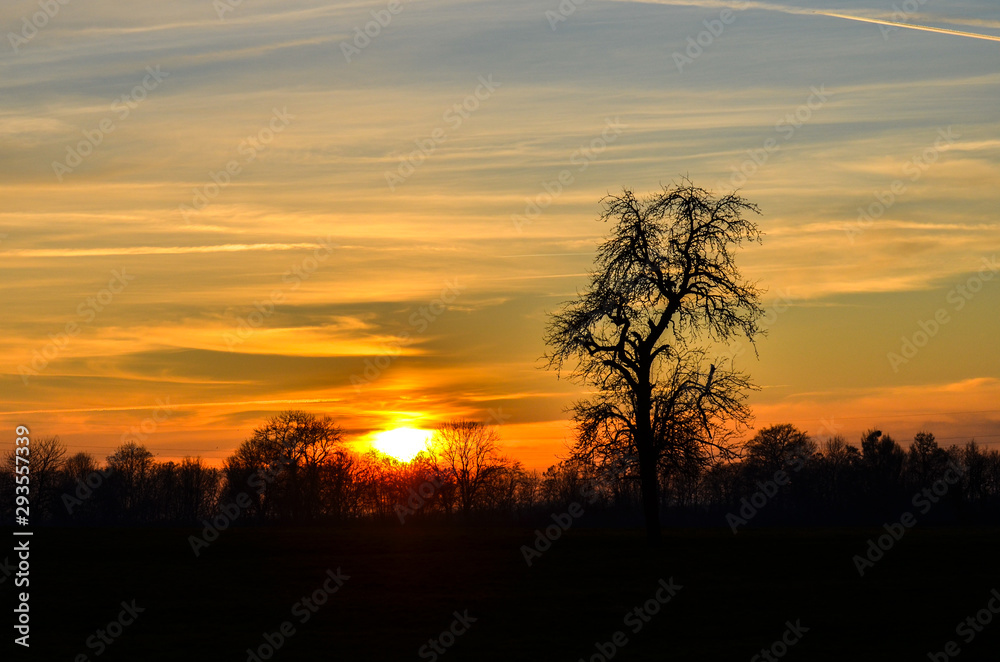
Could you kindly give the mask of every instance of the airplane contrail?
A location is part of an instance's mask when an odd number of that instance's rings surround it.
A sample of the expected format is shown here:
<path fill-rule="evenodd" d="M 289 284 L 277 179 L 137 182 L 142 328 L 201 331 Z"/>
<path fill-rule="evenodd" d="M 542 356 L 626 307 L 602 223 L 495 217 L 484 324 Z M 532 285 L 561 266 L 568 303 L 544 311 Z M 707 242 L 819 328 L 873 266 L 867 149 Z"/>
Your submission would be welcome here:
<path fill-rule="evenodd" d="M 829 12 L 819 11 L 814 11 L 815 14 L 862 22 L 905 28 L 923 31 L 961 36 L 991 41 L 995 41 L 1000 42 L 1000 36 L 996 36 L 925 26 L 914 24 L 902 23 L 876 19 L 866 18 Z"/>
<path fill-rule="evenodd" d="M 615 0 L 621 2 L 637 2 L 673 6 L 687 6 L 707 8 L 724 8 L 740 11 L 750 9 L 765 11 L 771 11 L 795 15 L 821 15 L 862 22 L 917 30 L 944 34 L 948 34 L 990 41 L 1000 41 L 1000 36 L 996 36 L 913 24 L 896 22 L 880 19 L 868 18 L 831 12 L 777 4 L 755 0 Z"/>

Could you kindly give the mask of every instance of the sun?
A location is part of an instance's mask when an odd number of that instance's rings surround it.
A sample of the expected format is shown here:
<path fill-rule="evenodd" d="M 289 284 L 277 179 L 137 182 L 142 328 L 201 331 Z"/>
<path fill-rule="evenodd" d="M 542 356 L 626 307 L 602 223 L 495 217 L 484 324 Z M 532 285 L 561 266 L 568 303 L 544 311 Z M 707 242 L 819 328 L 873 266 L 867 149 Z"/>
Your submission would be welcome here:
<path fill-rule="evenodd" d="M 374 435 L 372 446 L 377 450 L 402 462 L 409 462 L 420 452 L 427 449 L 428 443 L 433 435 L 433 431 L 406 427 L 401 427 L 390 430 L 379 432 Z"/>

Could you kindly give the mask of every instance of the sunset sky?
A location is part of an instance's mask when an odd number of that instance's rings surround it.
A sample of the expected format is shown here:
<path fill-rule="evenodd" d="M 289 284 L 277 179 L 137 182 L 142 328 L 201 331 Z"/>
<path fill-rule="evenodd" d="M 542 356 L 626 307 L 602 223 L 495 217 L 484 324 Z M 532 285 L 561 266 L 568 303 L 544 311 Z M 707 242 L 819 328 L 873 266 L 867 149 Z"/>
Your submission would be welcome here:
<path fill-rule="evenodd" d="M 0 8 L 0 260 L 6 301 L 2 323 L 3 423 L 9 431 L 20 423 L 103 459 L 135 425 L 159 460 L 198 455 L 217 464 L 269 416 L 288 408 L 330 414 L 359 445 L 373 432 L 403 426 L 431 429 L 451 417 L 498 422 L 509 454 L 540 470 L 564 455 L 573 434 L 566 409 L 584 389 L 541 368 L 546 315 L 581 289 L 606 226 L 596 222 L 601 197 L 627 186 L 643 194 L 685 177 L 717 192 L 735 189 L 762 208 L 763 244 L 740 253 L 745 273 L 766 288 L 768 337 L 738 361 L 763 388 L 752 397 L 757 426 L 789 421 L 818 438 L 877 426 L 905 443 L 924 428 L 945 443 L 1000 444 L 1000 19 L 994 1 L 907 2 L 919 11 L 893 13 L 890 2 L 796 3 L 562 0 L 540 0 L 357 2 L 179 0 L 163 4 L 70 0 L 33 32 L 37 1 L 6 1 Z M 906 29 L 826 15 L 813 10 L 927 26 L 988 37 Z"/>

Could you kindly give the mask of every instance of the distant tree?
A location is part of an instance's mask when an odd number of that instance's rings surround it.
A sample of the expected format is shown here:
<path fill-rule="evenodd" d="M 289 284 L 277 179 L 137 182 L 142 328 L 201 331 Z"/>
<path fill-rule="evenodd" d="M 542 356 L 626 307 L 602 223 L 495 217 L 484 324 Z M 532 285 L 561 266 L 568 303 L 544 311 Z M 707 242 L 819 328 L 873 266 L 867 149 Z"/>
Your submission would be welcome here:
<path fill-rule="evenodd" d="M 32 438 L 29 448 L 30 476 L 29 491 L 30 507 L 35 518 L 42 519 L 49 519 L 59 507 L 57 500 L 60 477 L 67 449 L 57 436 Z M 15 454 L 12 449 L 4 459 L 7 470 L 13 475 L 16 464 Z"/>
<path fill-rule="evenodd" d="M 328 416 L 321 417 L 301 411 L 286 411 L 270 419 L 237 448 L 236 452 L 226 460 L 224 469 L 231 498 L 245 491 L 254 499 L 256 515 L 268 516 L 312 518 L 318 515 L 321 507 L 321 479 L 325 467 L 343 442 L 343 430 Z"/>
<path fill-rule="evenodd" d="M 64 462 L 63 469 L 64 473 L 69 477 L 75 480 L 80 479 L 84 479 L 89 475 L 99 470 L 99 467 L 95 459 L 90 453 L 82 452 L 78 452 L 69 458 Z"/>
<path fill-rule="evenodd" d="M 167 521 L 192 523 L 215 514 L 220 484 L 220 471 L 206 466 L 200 458 L 185 457 L 180 463 L 168 462 L 157 465 L 153 482 L 156 491 L 154 499 L 159 519 Z"/>
<path fill-rule="evenodd" d="M 118 506 L 113 503 L 113 489 L 106 489 L 110 470 L 100 467 L 95 459 L 90 453 L 78 452 L 64 461 L 60 472 L 58 485 L 56 489 L 60 503 L 55 508 L 56 519 L 72 519 L 76 521 L 93 521 L 101 519 L 116 519 Z"/>
<path fill-rule="evenodd" d="M 833 502 L 842 501 L 848 496 L 846 493 L 855 488 L 854 484 L 856 472 L 861 460 L 861 454 L 858 448 L 848 444 L 845 438 L 839 434 L 825 441 L 821 453 L 821 461 L 823 470 L 821 474 L 824 484 L 822 491 L 827 501 Z"/>
<path fill-rule="evenodd" d="M 496 428 L 477 421 L 460 420 L 447 423 L 437 430 L 431 443 L 432 459 L 438 472 L 447 480 L 455 484 L 460 508 L 463 514 L 467 515 L 482 504 L 487 487 L 495 477 L 509 466 L 509 461 L 500 453 L 500 438 Z"/>
<path fill-rule="evenodd" d="M 817 447 L 807 434 L 788 423 L 762 428 L 746 445 L 744 457 L 749 465 L 768 473 L 790 468 L 794 465 L 800 468 L 817 453 Z"/>
<path fill-rule="evenodd" d="M 759 208 L 733 193 L 716 198 L 686 181 L 640 200 L 629 189 L 604 199 L 600 220 L 616 222 L 610 237 L 597 248 L 596 267 L 584 292 L 553 314 L 546 335 L 549 368 L 560 370 L 572 363 L 572 376 L 596 390 L 593 396 L 575 404 L 575 419 L 580 429 L 579 453 L 599 460 L 625 459 L 639 477 L 648 539 L 655 544 L 660 538 L 658 479 L 662 460 L 705 448 L 728 454 L 723 432 L 729 423 L 742 424 L 750 418 L 745 392 L 752 387 L 746 375 L 735 370 L 727 358 L 709 362 L 707 342 L 727 343 L 744 336 L 752 345 L 760 331 L 760 289 L 743 278 L 735 262 L 735 251 L 746 242 L 760 242 L 761 234 L 756 224 L 743 217 L 748 213 L 759 214 Z"/>
<path fill-rule="evenodd" d="M 895 482 L 901 474 L 905 457 L 905 451 L 887 434 L 883 435 L 882 431 L 875 429 L 870 429 L 862 437 L 861 443 L 862 461 L 875 476 L 883 478 L 888 482 Z"/>
<path fill-rule="evenodd" d="M 1000 451 L 995 449 L 988 452 L 982 452 L 983 458 L 982 474 L 979 478 L 983 486 L 982 491 L 984 499 L 991 503 L 995 507 L 1000 508 Z"/>
<path fill-rule="evenodd" d="M 824 444 L 822 448 L 822 456 L 831 466 L 837 469 L 844 469 L 856 465 L 860 460 L 861 455 L 857 447 L 849 445 L 846 440 L 842 435 L 837 435 L 828 439 Z"/>
<path fill-rule="evenodd" d="M 481 502 L 484 509 L 497 513 L 515 514 L 521 510 L 529 508 L 534 501 L 534 496 L 531 492 L 533 485 L 530 474 L 525 470 L 520 461 L 504 462 L 497 471 L 490 472 L 483 486 Z"/>
<path fill-rule="evenodd" d="M 579 457 L 570 457 L 546 469 L 542 475 L 540 487 L 542 500 L 552 509 L 565 509 L 569 504 L 579 501 L 586 491 L 593 488 L 596 476 L 596 468 L 584 462 Z M 631 485 L 635 481 L 628 481 Z"/>
<path fill-rule="evenodd" d="M 320 467 L 320 499 L 324 516 L 335 518 L 346 518 L 360 515 L 363 495 L 363 487 L 360 481 L 361 475 L 361 464 L 357 455 L 344 448 L 338 448 L 329 454 Z"/>
<path fill-rule="evenodd" d="M 195 521 L 216 512 L 221 484 L 221 472 L 216 468 L 206 466 L 200 457 L 195 458 L 185 457 L 182 461 L 179 468 L 179 485 L 181 492 L 181 504 L 180 515 L 182 520 Z"/>
<path fill-rule="evenodd" d="M 902 447 L 887 434 L 883 435 L 880 430 L 871 429 L 864 433 L 861 440 L 862 466 L 869 496 L 877 500 L 874 505 L 890 506 L 893 499 L 899 496 L 902 483 L 903 469 L 906 455 Z"/>
<path fill-rule="evenodd" d="M 990 464 L 990 455 L 973 440 L 970 440 L 958 455 L 958 464 L 965 469 L 962 479 L 966 498 L 973 504 L 982 504 L 988 502 L 991 495 L 991 490 L 989 470 Z"/>
<path fill-rule="evenodd" d="M 132 520 L 141 520 L 147 516 L 145 509 L 148 494 L 151 490 L 153 473 L 155 465 L 154 456 L 146 447 L 130 441 L 119 446 L 107 459 L 108 469 L 113 472 L 109 479 L 109 487 L 113 489 L 116 499 L 117 511 L 120 516 Z"/>
<path fill-rule="evenodd" d="M 949 458 L 947 452 L 938 446 L 933 434 L 921 431 L 916 434 L 907 454 L 906 463 L 906 471 L 914 484 L 924 486 L 930 484 L 945 470 Z"/>
<path fill-rule="evenodd" d="M 542 481 L 541 474 L 536 470 L 522 471 L 517 487 L 517 494 L 516 498 L 518 507 L 522 510 L 526 511 L 530 511 L 539 505 L 542 497 Z"/>

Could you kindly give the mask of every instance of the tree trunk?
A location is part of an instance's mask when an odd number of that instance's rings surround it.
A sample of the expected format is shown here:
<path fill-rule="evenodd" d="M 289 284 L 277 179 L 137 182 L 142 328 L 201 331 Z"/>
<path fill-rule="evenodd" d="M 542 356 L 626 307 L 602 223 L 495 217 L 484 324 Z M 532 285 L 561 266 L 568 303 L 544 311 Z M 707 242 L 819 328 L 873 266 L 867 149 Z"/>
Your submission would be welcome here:
<path fill-rule="evenodd" d="M 639 468 L 642 502 L 648 543 L 654 546 L 659 544 L 661 540 L 661 529 L 659 517 L 659 505 L 657 471 L 657 460 L 652 442 L 651 417 L 651 405 L 648 397 L 640 396 L 637 400 L 636 413 L 636 442 L 639 458 Z"/>

